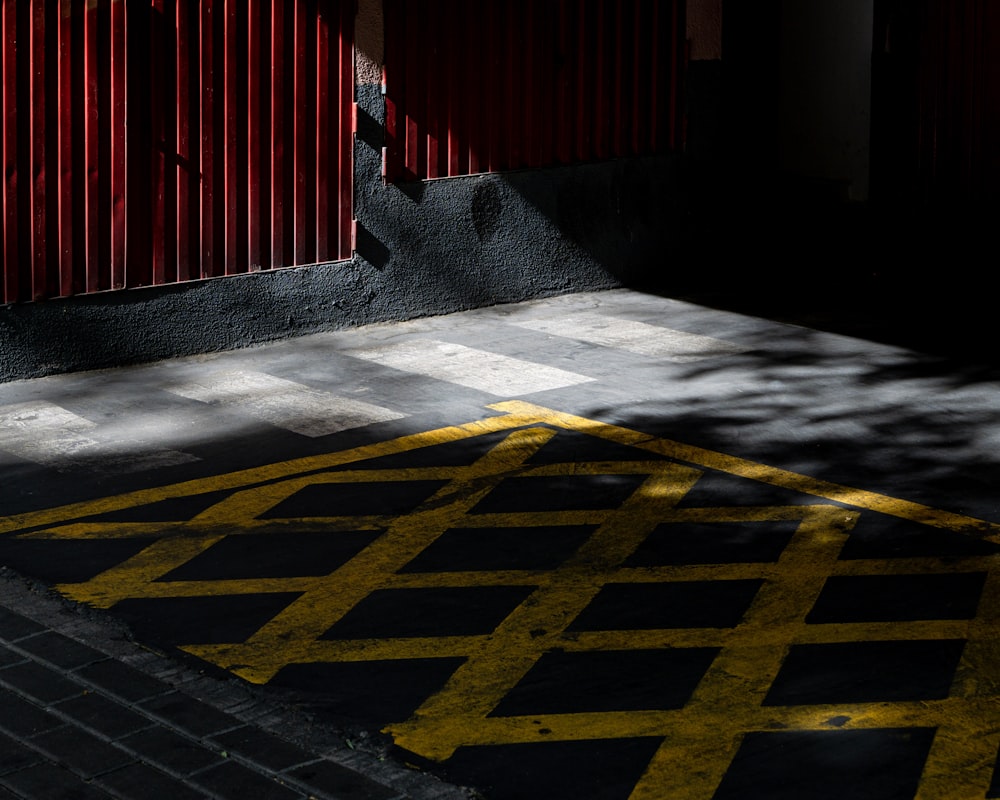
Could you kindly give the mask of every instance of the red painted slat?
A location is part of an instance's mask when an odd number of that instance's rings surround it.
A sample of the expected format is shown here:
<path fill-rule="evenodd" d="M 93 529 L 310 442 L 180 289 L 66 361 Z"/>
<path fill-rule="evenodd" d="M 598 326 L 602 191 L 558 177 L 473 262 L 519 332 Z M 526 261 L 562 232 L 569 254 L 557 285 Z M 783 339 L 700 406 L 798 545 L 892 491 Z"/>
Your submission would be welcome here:
<path fill-rule="evenodd" d="M 425 51 L 419 63 L 425 73 L 422 79 L 424 113 L 422 131 L 417 144 L 425 164 L 417 170 L 430 179 L 441 177 L 439 157 L 440 153 L 440 141 L 443 126 L 441 116 L 444 106 L 441 88 L 444 84 L 441 68 L 442 48 L 445 39 L 440 33 L 441 22 L 435 19 L 431 20 L 425 18 L 426 28 Z"/>
<path fill-rule="evenodd" d="M 303 136 L 301 174 L 303 240 L 305 247 L 298 261 L 300 265 L 311 264 L 317 262 L 317 165 L 316 158 L 318 131 L 317 90 L 317 33 L 316 2 L 314 0 L 304 15 L 303 40 L 303 60 L 301 64 L 304 105 L 296 107 L 296 113 L 302 116 L 302 127 Z"/>
<path fill-rule="evenodd" d="M 651 111 L 648 126 L 648 139 L 646 143 L 646 149 L 655 151 L 658 142 L 659 124 L 659 97 L 660 48 L 659 37 L 661 8 L 658 3 L 652 2 L 650 29 L 652 33 L 649 47 L 650 51 L 650 82 L 648 92 L 649 107 Z"/>
<path fill-rule="evenodd" d="M 337 229 L 339 245 L 336 258 L 344 260 L 351 258 L 354 250 L 353 229 L 353 168 L 355 92 L 354 85 L 354 9 L 350 4 L 341 2 L 339 6 L 340 19 L 337 34 L 339 57 L 336 75 L 340 88 L 336 106 L 340 117 L 340 130 L 338 148 L 339 157 L 336 167 L 336 172 L 331 178 L 339 188 L 338 205 L 338 224 Z"/>
<path fill-rule="evenodd" d="M 248 244 L 247 235 L 247 211 L 248 207 L 246 165 L 246 91 L 247 77 L 245 69 L 246 59 L 245 0 L 226 0 L 225 69 L 225 100 L 226 149 L 225 172 L 226 194 L 229 203 L 226 214 L 226 232 L 227 248 L 226 275 L 240 274 L 247 271 Z"/>
<path fill-rule="evenodd" d="M 101 171 L 99 157 L 99 143 L 101 132 L 99 110 L 100 75 L 98 65 L 97 31 L 98 27 L 98 10 L 95 4 L 86 4 L 81 14 L 83 59 L 82 79 L 83 85 L 83 118 L 80 127 L 80 137 L 83 141 L 81 165 L 82 174 L 80 182 L 82 199 L 80 203 L 83 251 L 79 258 L 84 273 L 81 291 L 89 292 L 98 291 L 102 287 L 101 273 L 106 263 L 99 259 L 100 213 L 99 175 Z"/>
<path fill-rule="evenodd" d="M 248 270 L 255 271 L 261 269 L 263 262 L 262 196 L 265 190 L 262 182 L 267 169 L 262 163 L 261 129 L 262 111 L 261 44 L 262 10 L 262 0 L 249 0 L 246 29 L 246 58 L 244 62 L 244 72 L 247 76 L 245 107 L 247 198 L 247 216 L 245 224 L 247 247 L 246 261 Z"/>
<path fill-rule="evenodd" d="M 312 146 L 314 165 L 314 192 L 313 196 L 315 239 L 313 260 L 319 262 L 329 260 L 330 246 L 329 228 L 331 205 L 327 180 L 330 161 L 336 157 L 336 137 L 331 137 L 331 130 L 336 131 L 335 121 L 331 120 L 329 111 L 330 87 L 329 67 L 331 54 L 329 24 L 331 9 L 327 0 L 318 0 L 315 29 L 314 44 L 316 56 L 313 60 L 313 70 L 315 90 L 313 102 L 315 116 L 313 125 L 314 137 Z"/>
<path fill-rule="evenodd" d="M 197 31 L 196 20 L 191 13 L 191 4 L 182 1 L 176 2 L 172 14 L 174 27 L 176 31 L 174 61 L 176 113 L 173 135 L 176 156 L 174 162 L 172 182 L 175 186 L 172 210 L 176 228 L 175 272 L 177 281 L 185 281 L 197 275 L 196 262 L 192 252 L 196 247 L 196 225 L 192 225 L 191 208 L 197 208 L 198 199 L 194 191 L 196 183 L 194 172 L 197 162 L 194 149 L 191 145 L 193 124 L 191 104 L 192 41 L 196 41 Z"/>
<path fill-rule="evenodd" d="M 557 51 L 555 55 L 554 152 L 554 160 L 558 163 L 568 163 L 571 159 L 571 148 L 569 134 L 569 118 L 572 101 L 571 91 L 572 81 L 569 6 L 572 0 L 559 0 L 555 23 L 557 32 Z"/>
<path fill-rule="evenodd" d="M 137 269 L 129 273 L 138 280 L 129 280 L 129 285 L 162 284 L 167 280 L 167 240 L 172 238 L 172 227 L 167 217 L 170 205 L 168 194 L 172 195 L 172 187 L 166 161 L 167 153 L 173 138 L 170 134 L 171 124 L 174 114 L 174 97 L 170 87 L 173 81 L 172 59 L 167 57 L 173 43 L 173 32 L 165 22 L 165 17 L 169 17 L 166 0 L 152 0 L 147 19 L 149 50 L 148 79 L 148 104 L 151 120 L 148 147 L 150 193 L 149 224 L 150 241 L 147 250 L 152 272 L 140 278 Z M 138 235 L 132 244 L 143 247 Z"/>
<path fill-rule="evenodd" d="M 225 246 L 218 235 L 219 225 L 215 206 L 218 166 L 215 145 L 218 126 L 218 114 L 216 100 L 217 73 L 215 68 L 217 32 L 220 22 L 219 0 L 202 0 L 199 33 L 199 121 L 200 125 L 199 138 L 201 177 L 199 202 L 200 206 L 201 276 L 206 277 L 221 274 L 223 261 L 219 250 Z"/>
<path fill-rule="evenodd" d="M 30 29 L 27 33 L 30 51 L 28 62 L 30 90 L 28 121 L 30 141 L 30 168 L 28 185 L 29 199 L 27 206 L 30 217 L 30 232 L 31 298 L 42 299 L 48 294 L 45 244 L 47 216 L 46 197 L 47 185 L 45 139 L 45 102 L 46 96 L 44 55 L 46 47 L 44 36 L 46 31 L 44 8 L 41 0 L 27 4 L 30 15 Z"/>
<path fill-rule="evenodd" d="M 517 67 L 522 54 L 518 52 L 515 34 L 518 19 L 516 2 L 506 3 L 506 12 L 501 18 L 501 30 L 505 33 L 501 41 L 506 42 L 506 47 L 500 59 L 501 71 L 500 77 L 503 95 L 503 124 L 496 127 L 496 133 L 501 139 L 499 169 L 512 169 L 518 165 L 520 133 L 517 129 L 517 121 L 520 116 L 520 100 L 514 86 L 517 79 Z"/>
<path fill-rule="evenodd" d="M 454 44 L 441 54 L 445 67 L 446 81 L 442 87 L 446 94 L 444 101 L 444 112 L 446 116 L 445 141 L 446 153 L 444 174 L 449 177 L 460 174 L 460 156 L 462 145 L 462 134 L 461 127 L 463 122 L 462 107 L 457 101 L 460 83 L 460 71 L 464 56 L 461 51 L 467 40 L 459 34 L 462 30 L 462 7 L 451 0 L 447 0 L 445 7 L 445 16 L 443 22 L 448 28 L 448 39 Z"/>
<path fill-rule="evenodd" d="M 512 164 L 519 169 L 532 165 L 533 151 L 536 147 L 540 132 L 528 128 L 537 119 L 535 107 L 542 78 L 537 74 L 538 62 L 533 51 L 536 40 L 542 33 L 543 27 L 535 12 L 535 3 L 531 0 L 517 0 L 516 6 L 522 18 L 511 20 L 511 27 L 514 32 L 515 49 L 512 53 L 511 81 L 505 90 L 513 99 L 515 114 L 512 118 Z"/>
<path fill-rule="evenodd" d="M 589 127 L 592 132 L 592 156 L 598 159 L 606 159 L 608 155 L 606 140 L 606 122 L 609 112 L 607 105 L 607 78 L 606 73 L 608 64 L 605 4 L 604 0 L 595 0 L 593 11 L 594 16 L 591 28 L 594 43 L 591 56 L 593 60 L 593 102 Z"/>
<path fill-rule="evenodd" d="M 294 93 L 293 107 L 294 111 L 294 163 L 293 167 L 294 187 L 292 206 L 294 238 L 293 264 L 305 264 L 307 259 L 306 220 L 306 158 L 308 154 L 308 126 L 305 117 L 309 102 L 306 84 L 306 47 L 305 10 L 302 4 L 294 3 L 295 8 L 293 12 L 295 16 L 294 36 L 291 44 Z"/>
<path fill-rule="evenodd" d="M 631 118 L 631 155 L 638 154 L 641 150 L 641 115 L 643 104 L 643 98 L 641 90 L 643 74 L 641 36 L 643 28 L 643 8 L 642 3 L 636 3 L 632 31 L 632 40 L 634 44 L 634 50 L 632 63 L 631 88 L 632 109 Z"/>
<path fill-rule="evenodd" d="M 259 0 L 259 17 L 256 48 L 257 63 L 251 67 L 258 70 L 258 84 L 259 108 L 254 126 L 258 137 L 255 151 L 250 156 L 258 160 L 259 199 L 257 213 L 254 222 L 258 229 L 258 254 L 261 269 L 270 269 L 273 265 L 273 240 L 272 219 L 273 197 L 272 146 L 272 57 L 271 44 L 274 35 L 273 24 L 273 0 Z"/>
<path fill-rule="evenodd" d="M 2 0 L 0 7 L 0 165 L 2 182 L 0 186 L 0 258 L 4 267 L 0 289 L 0 301 L 10 303 L 19 299 L 18 248 L 18 167 L 17 162 L 18 142 L 17 91 L 18 38 L 15 0 Z"/>
<path fill-rule="evenodd" d="M 54 241 L 49 242 L 55 252 L 58 274 L 55 285 L 60 296 L 74 294 L 74 234 L 73 191 L 74 187 L 73 152 L 73 119 L 72 108 L 74 96 L 72 81 L 75 66 L 73 62 L 78 53 L 72 45 L 72 5 L 66 5 L 56 10 L 52 21 L 57 42 L 53 75 L 57 87 L 55 96 L 60 101 L 51 107 L 52 128 L 58 137 L 55 148 L 57 191 L 54 197 L 55 209 Z"/>
<path fill-rule="evenodd" d="M 586 6 L 580 5 L 576 19 L 574 61 L 573 67 L 575 99 L 574 107 L 575 113 L 575 159 L 581 161 L 589 160 L 590 155 L 588 148 L 588 133 L 591 122 L 588 110 L 587 100 L 590 88 L 586 68 L 588 61 L 587 21 Z"/>
<path fill-rule="evenodd" d="M 676 44 L 680 33 L 684 28 L 676 7 L 664 13 L 664 32 L 670 36 L 664 41 L 662 59 L 660 84 L 669 86 L 667 95 L 669 101 L 666 107 L 662 109 L 665 120 L 661 133 L 661 138 L 656 144 L 657 150 L 674 148 L 678 141 L 678 134 L 681 124 L 681 114 L 678 105 L 679 83 L 670 77 L 675 73 L 670 68 L 672 64 L 676 64 L 681 57 L 682 51 Z"/>
<path fill-rule="evenodd" d="M 407 178 L 425 175 L 420 167 L 418 118 L 413 114 L 420 115 L 423 92 L 422 77 L 417 71 L 423 60 L 423 55 L 416 47 L 409 45 L 406 49 L 406 60 L 404 76 L 408 106 L 412 107 L 405 117 L 405 149 L 404 172 Z M 410 5 L 410 30 L 419 32 L 418 41 L 423 39 L 426 34 L 421 23 L 426 22 L 426 16 L 416 6 Z M 408 43 L 413 40 L 408 36 Z"/>
<path fill-rule="evenodd" d="M 162 153 L 163 175 L 163 208 L 162 212 L 163 250 L 163 269 L 159 283 L 172 283 L 179 280 L 178 238 L 180 231 L 180 221 L 178 217 L 179 186 L 177 169 L 180 156 L 178 135 L 181 113 L 179 106 L 179 81 L 177 57 L 179 44 L 176 22 L 178 0 L 164 0 L 163 16 L 154 21 L 162 30 L 160 37 L 163 42 L 163 90 L 164 98 L 162 138 L 154 139 L 154 149 Z"/>
<path fill-rule="evenodd" d="M 492 163 L 496 163 L 493 151 L 495 138 L 491 136 L 495 106 L 493 98 L 489 93 L 495 84 L 489 80 L 493 73 L 494 53 L 495 47 L 491 37 L 485 37 L 482 41 L 470 42 L 467 51 L 469 68 L 466 72 L 466 115 L 468 126 L 469 174 L 475 174 L 489 171 Z M 481 9 L 477 12 L 470 9 L 468 13 L 469 18 L 481 17 L 485 12 Z M 485 95 L 482 103 L 478 103 L 474 100 L 481 95 Z"/>
<path fill-rule="evenodd" d="M 270 93 L 271 171 L 270 181 L 271 221 L 270 229 L 271 241 L 271 266 L 286 263 L 286 196 L 285 187 L 288 177 L 286 154 L 289 149 L 287 143 L 288 134 L 285 125 L 287 71 L 284 55 L 287 47 L 286 35 L 287 17 L 284 0 L 271 0 L 271 89 Z"/>
<path fill-rule="evenodd" d="M 398 169 L 405 159 L 403 142 L 405 122 L 400 111 L 400 102 L 405 106 L 405 80 L 400 52 L 405 36 L 405 16 L 406 8 L 400 0 L 384 0 L 386 63 L 383 68 L 383 89 L 386 93 L 384 100 L 385 106 L 385 158 L 386 180 L 394 181 L 399 177 Z M 390 82 L 392 87 L 389 91 Z"/>
<path fill-rule="evenodd" d="M 217 209 L 225 218 L 225 265 L 224 269 L 226 276 L 244 271 L 238 259 L 240 191 L 238 178 L 241 164 L 239 156 L 241 117 L 241 111 L 236 101 L 238 83 L 245 84 L 246 78 L 242 71 L 243 65 L 238 57 L 239 33 L 237 16 L 239 5 L 236 0 L 225 0 L 223 4 L 224 46 L 223 69 L 224 73 L 223 112 L 224 137 L 223 192 L 226 202 L 225 209 Z"/>
<path fill-rule="evenodd" d="M 127 39 L 125 29 L 126 16 L 124 4 L 105 0 L 105 4 L 108 14 L 108 84 L 110 88 L 108 100 L 108 117 L 109 150 L 104 173 L 108 175 L 108 185 L 110 212 L 104 226 L 110 243 L 108 263 L 111 267 L 110 285 L 105 288 L 116 289 L 125 286 L 126 232 L 126 148 L 125 144 L 126 70 Z"/>
<path fill-rule="evenodd" d="M 251 184 L 248 169 L 251 133 L 249 128 L 248 109 L 250 102 L 249 92 L 251 79 L 247 74 L 250 11 L 248 2 L 244 0 L 233 8 L 233 27 L 231 33 L 234 47 L 231 54 L 238 78 L 232 82 L 228 101 L 231 106 L 231 118 L 233 122 L 234 149 L 231 178 L 236 199 L 234 229 L 234 248 L 230 274 L 246 273 L 253 267 L 250 257 L 250 243 L 253 230 L 250 212 Z"/>
<path fill-rule="evenodd" d="M 621 3 L 614 3 L 612 7 L 612 25 L 613 35 L 611 39 L 612 55 L 612 72 L 609 122 L 614 120 L 611 130 L 610 148 L 612 153 L 620 155 L 626 152 L 623 145 L 624 133 L 624 124 L 627 119 L 627 110 L 624 100 L 626 52 L 627 48 L 626 29 L 624 22 L 625 8 Z"/>
<path fill-rule="evenodd" d="M 540 34 L 532 44 L 538 75 L 538 90 L 535 94 L 534 105 L 534 124 L 538 130 L 535 150 L 531 167 L 541 167 L 556 163 L 555 146 L 555 130 L 553 115 L 556 92 L 556 79 L 554 47 L 556 42 L 556 29 L 555 24 L 557 12 L 550 6 L 542 18 Z M 546 5 L 535 0 L 534 6 Z"/>

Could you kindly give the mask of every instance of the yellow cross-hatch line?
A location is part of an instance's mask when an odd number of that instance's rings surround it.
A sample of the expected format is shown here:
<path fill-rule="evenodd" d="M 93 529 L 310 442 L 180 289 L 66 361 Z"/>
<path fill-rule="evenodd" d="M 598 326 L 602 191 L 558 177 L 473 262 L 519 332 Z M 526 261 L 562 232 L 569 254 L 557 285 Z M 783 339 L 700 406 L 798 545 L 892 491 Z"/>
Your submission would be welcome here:
<path fill-rule="evenodd" d="M 999 543 L 1000 525 L 839 484 L 518 401 L 491 404 L 495 416 L 374 444 L 0 519 L 0 532 L 33 539 L 148 539 L 136 554 L 85 581 L 57 586 L 66 597 L 107 609 L 124 600 L 287 593 L 292 599 L 245 640 L 215 644 L 191 642 L 182 649 L 256 683 L 266 683 L 288 665 L 422 658 L 460 658 L 449 679 L 406 720 L 386 720 L 385 729 L 403 749 L 444 762 L 463 746 L 656 736 L 663 742 L 635 784 L 631 798 L 711 798 L 748 731 L 823 730 L 842 729 L 929 727 L 937 729 L 920 783 L 919 799 L 985 796 L 1000 743 L 1000 640 L 997 635 L 1000 582 L 992 554 L 957 558 L 839 559 L 842 547 L 861 516 L 873 513 Z M 502 715 L 495 710 L 547 654 L 652 651 L 672 648 L 710 648 L 715 656 L 681 708 Z M 765 702 L 791 648 L 808 644 L 917 641 L 965 642 L 947 696 L 914 701 L 776 705 Z M 487 634 L 329 640 L 323 635 L 376 590 L 523 586 L 527 595 Z M 806 619 L 829 577 L 947 573 L 985 575 L 975 618 L 811 624 Z M 684 581 L 757 581 L 759 585 L 738 623 L 731 627 L 634 630 L 574 630 L 572 624 L 608 585 L 660 585 Z M 280 535 L 289 530 L 321 537 L 344 531 L 372 531 L 372 540 L 329 574 L 215 580 L 171 579 L 169 575 L 231 536 Z M 451 529 L 540 528 L 555 525 L 591 526 L 585 541 L 556 568 L 416 572 L 403 569 Z M 702 523 L 788 523 L 793 531 L 776 561 L 639 567 L 628 562 L 655 529 Z M 615 508 L 474 511 L 504 480 L 587 476 L 633 476 L 636 485 Z M 407 513 L 278 518 L 275 508 L 316 486 L 407 483 L 436 481 L 439 487 Z M 706 471 L 716 471 L 808 496 L 808 502 L 792 505 L 691 507 L 680 504 Z M 563 430 L 635 449 L 634 460 L 549 463 L 531 459 Z M 468 464 L 380 468 L 363 462 L 487 437 L 501 437 Z M 162 522 L 113 522 L 100 517 L 113 512 L 218 491 L 226 496 L 191 518 Z"/>

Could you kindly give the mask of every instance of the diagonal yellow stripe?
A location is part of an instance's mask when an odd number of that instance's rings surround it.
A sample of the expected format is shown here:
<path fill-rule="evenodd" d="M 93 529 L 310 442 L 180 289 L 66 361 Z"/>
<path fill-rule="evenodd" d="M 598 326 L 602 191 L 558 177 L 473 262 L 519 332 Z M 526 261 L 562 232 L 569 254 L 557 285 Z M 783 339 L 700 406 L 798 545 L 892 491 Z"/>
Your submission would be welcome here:
<path fill-rule="evenodd" d="M 538 421 L 644 450 L 700 466 L 859 508 L 863 508 L 926 525 L 973 535 L 1000 544 L 1000 524 L 986 521 L 865 490 L 853 488 L 706 449 L 648 435 L 626 428 L 540 407 L 523 401 L 507 401 L 487 406 L 493 409 L 528 417 L 535 415 Z"/>

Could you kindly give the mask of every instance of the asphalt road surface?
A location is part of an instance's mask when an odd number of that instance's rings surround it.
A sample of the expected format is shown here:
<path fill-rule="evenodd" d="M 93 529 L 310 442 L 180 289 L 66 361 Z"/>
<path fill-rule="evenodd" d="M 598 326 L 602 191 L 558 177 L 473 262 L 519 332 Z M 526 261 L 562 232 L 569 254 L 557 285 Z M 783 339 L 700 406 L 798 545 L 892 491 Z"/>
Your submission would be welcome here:
<path fill-rule="evenodd" d="M 127 625 L 137 640 L 219 678 L 235 676 L 307 711 L 324 725 L 381 743 L 387 757 L 494 800 L 578 798 L 627 800 L 999 798 L 1000 572 L 995 572 L 1000 534 L 1000 376 L 992 366 L 858 336 L 627 290 L 611 290 L 310 336 L 234 352 L 0 385 L 0 563 L 51 587 L 55 593 Z"/>

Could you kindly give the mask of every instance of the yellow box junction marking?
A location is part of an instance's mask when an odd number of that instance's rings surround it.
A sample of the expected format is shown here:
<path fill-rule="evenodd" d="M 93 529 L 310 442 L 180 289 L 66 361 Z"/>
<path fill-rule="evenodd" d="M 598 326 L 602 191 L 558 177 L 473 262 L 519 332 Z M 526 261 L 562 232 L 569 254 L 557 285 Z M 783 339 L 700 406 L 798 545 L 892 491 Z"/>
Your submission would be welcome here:
<path fill-rule="evenodd" d="M 812 478 L 743 459 L 517 401 L 489 405 L 497 416 L 337 452 L 0 519 L 0 533 L 43 539 L 147 538 L 148 547 L 88 581 L 56 587 L 66 597 L 106 609 L 125 599 L 297 592 L 298 597 L 243 642 L 186 645 L 186 651 L 256 683 L 268 683 L 285 665 L 392 659 L 460 657 L 463 665 L 407 720 L 387 721 L 386 729 L 404 749 L 443 762 L 461 746 L 656 736 L 664 741 L 633 790 L 632 798 L 711 798 L 746 732 L 773 730 L 829 730 L 834 722 L 842 729 L 934 727 L 938 730 L 920 784 L 919 799 L 985 796 L 1000 743 L 1000 639 L 997 635 L 1000 577 L 994 556 L 968 556 L 945 563 L 935 558 L 837 560 L 841 547 L 861 514 L 873 512 L 1000 543 L 998 524 Z M 713 647 L 721 649 L 687 703 L 680 709 L 493 717 L 487 716 L 547 651 L 613 651 L 677 647 Z M 899 640 L 964 639 L 967 643 L 949 696 L 941 700 L 765 707 L 762 702 L 792 644 Z M 488 635 L 339 640 L 322 640 L 323 634 L 373 592 L 381 589 L 528 585 L 536 588 Z M 735 628 L 567 632 L 567 627 L 606 584 L 750 578 L 763 581 L 751 605 Z M 975 619 L 873 623 L 805 624 L 805 620 L 828 576 L 949 572 L 988 573 Z M 293 525 L 296 532 L 382 531 L 373 542 L 329 575 L 229 580 L 164 580 L 165 576 L 227 537 L 253 533 L 279 536 Z M 591 537 L 558 569 L 427 573 L 400 571 L 449 529 L 558 525 L 594 525 Z M 797 521 L 795 532 L 777 562 L 628 568 L 627 560 L 655 528 L 663 523 Z M 507 478 L 631 474 L 643 481 L 617 509 L 483 513 L 468 512 Z M 308 486 L 415 481 L 445 481 L 433 496 L 405 515 L 268 519 L 266 513 Z M 681 507 L 677 505 L 708 469 L 814 496 L 816 503 L 783 506 Z M 470 465 L 351 470 L 351 464 L 499 433 L 504 437 Z M 532 456 L 562 429 L 637 449 L 635 461 L 528 463 Z M 167 500 L 229 490 L 229 495 L 191 519 L 172 522 L 106 522 L 86 518 Z"/>

